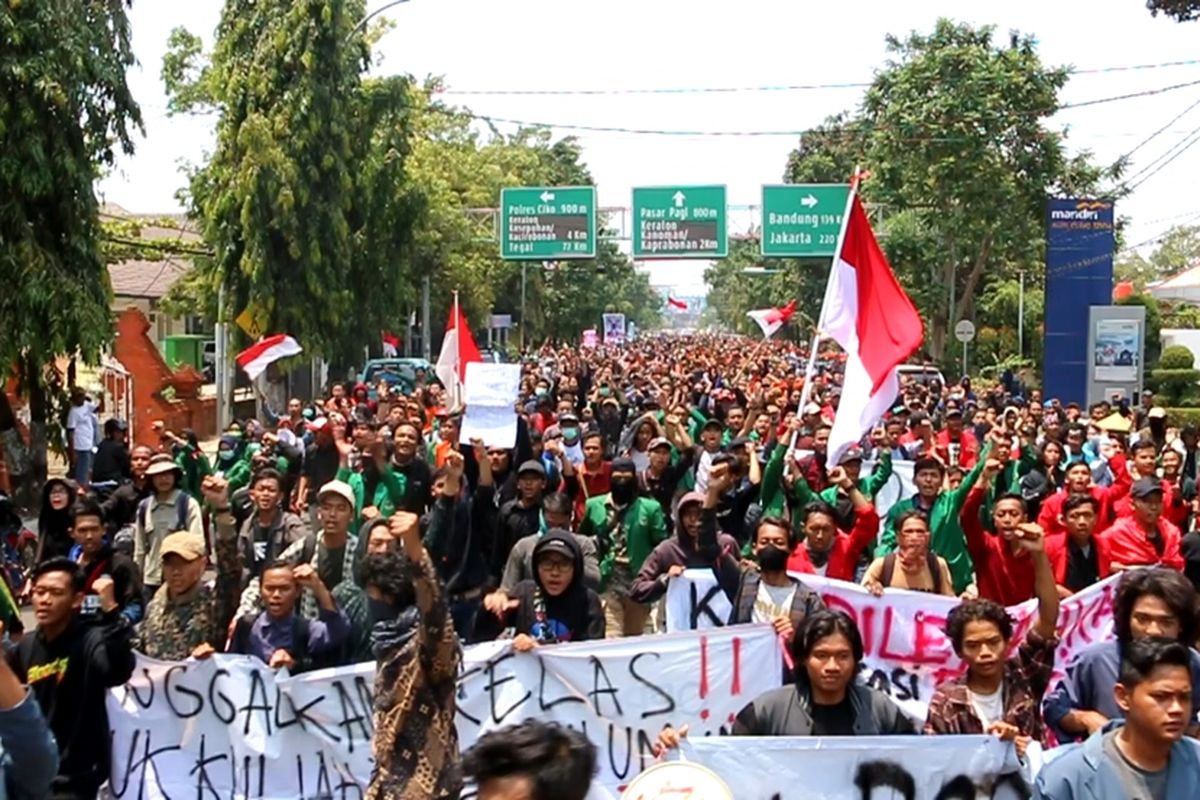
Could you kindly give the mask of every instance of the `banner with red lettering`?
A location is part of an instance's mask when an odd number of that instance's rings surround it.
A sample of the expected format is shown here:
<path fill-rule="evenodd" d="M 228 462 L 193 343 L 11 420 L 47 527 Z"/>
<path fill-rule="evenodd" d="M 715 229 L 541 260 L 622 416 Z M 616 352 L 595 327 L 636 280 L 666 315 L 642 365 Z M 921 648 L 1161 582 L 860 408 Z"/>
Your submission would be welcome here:
<path fill-rule="evenodd" d="M 964 668 L 944 632 L 946 616 L 959 599 L 891 588 L 878 598 L 857 584 L 810 575 L 795 575 L 822 596 L 827 607 L 847 612 L 858 625 L 864 644 L 864 658 L 860 667 L 862 680 L 886 693 L 911 717 L 924 721 L 932 692 L 938 684 L 961 674 Z M 1112 638 L 1112 607 L 1117 575 L 1061 601 L 1058 626 L 1060 638 L 1053 683 L 1057 683 L 1073 655 L 1087 645 Z M 668 630 L 715 627 L 728 618 L 728 604 L 711 570 L 696 569 L 671 580 L 667 593 Z M 1037 603 L 1032 600 L 1007 609 L 1015 621 L 1014 647 L 1035 622 Z"/>

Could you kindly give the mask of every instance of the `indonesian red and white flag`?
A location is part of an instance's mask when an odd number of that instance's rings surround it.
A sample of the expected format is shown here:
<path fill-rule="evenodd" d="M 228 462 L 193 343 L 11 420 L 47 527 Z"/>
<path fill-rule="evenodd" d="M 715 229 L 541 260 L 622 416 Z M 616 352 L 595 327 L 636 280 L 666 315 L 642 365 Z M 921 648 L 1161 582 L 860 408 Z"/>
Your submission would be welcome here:
<path fill-rule="evenodd" d="M 302 349 L 298 342 L 293 338 L 285 334 L 278 334 L 262 339 L 236 356 L 236 362 L 252 380 L 257 379 L 266 369 L 269 365 L 280 359 L 300 354 Z"/>
<path fill-rule="evenodd" d="M 667 302 L 670 307 L 681 310 L 688 310 L 688 305 L 685 301 L 677 299 L 669 295 L 668 294 Z"/>
<path fill-rule="evenodd" d="M 761 328 L 765 337 L 769 338 L 791 319 L 796 309 L 796 301 L 792 300 L 782 308 L 773 308 L 752 310 L 747 313 Z"/>
<path fill-rule="evenodd" d="M 836 341 L 846 353 L 844 385 L 828 445 L 827 464 L 836 466 L 843 453 L 881 419 L 900 391 L 896 368 L 921 346 L 923 338 L 923 323 L 911 300 L 900 286 L 873 233 L 859 197 L 853 194 L 841 250 L 832 267 L 818 327 L 821 334 Z"/>
<path fill-rule="evenodd" d="M 435 371 L 450 397 L 452 405 L 459 406 L 463 395 L 462 389 L 468 363 L 483 361 L 482 356 L 474 340 L 465 316 L 462 312 L 456 296 L 451 312 L 441 350 L 435 367 Z"/>
<path fill-rule="evenodd" d="M 381 336 L 383 353 L 385 357 L 393 358 L 398 355 L 401 340 L 399 336 L 387 331 L 382 331 Z"/>

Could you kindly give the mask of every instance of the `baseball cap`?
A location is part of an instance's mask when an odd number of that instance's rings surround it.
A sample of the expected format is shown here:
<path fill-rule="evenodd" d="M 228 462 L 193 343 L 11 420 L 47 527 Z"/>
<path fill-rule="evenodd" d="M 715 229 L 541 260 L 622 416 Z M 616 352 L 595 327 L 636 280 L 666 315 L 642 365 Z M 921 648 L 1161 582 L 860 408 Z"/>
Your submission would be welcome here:
<path fill-rule="evenodd" d="M 535 559 L 539 559 L 548 553 L 552 553 L 560 555 L 573 562 L 575 558 L 575 554 L 563 539 L 549 538 L 541 541 L 536 549 Z"/>
<path fill-rule="evenodd" d="M 664 437 L 657 437 L 652 440 L 648 446 L 648 450 L 653 450 L 662 447 L 672 448 L 672 446 L 669 440 Z"/>
<path fill-rule="evenodd" d="M 561 424 L 565 422 L 578 422 L 579 420 L 577 413 L 573 411 L 566 411 L 558 414 L 558 422 Z"/>
<path fill-rule="evenodd" d="M 862 448 L 856 445 L 855 445 L 848 448 L 843 454 L 839 460 L 839 465 L 843 465 L 852 461 L 862 461 L 865 457 Z"/>
<path fill-rule="evenodd" d="M 1166 411 L 1163 407 L 1155 406 L 1150 409 L 1147 414 L 1147 417 L 1151 419 L 1160 419 L 1166 417 Z"/>
<path fill-rule="evenodd" d="M 527 474 L 532 474 L 542 478 L 546 478 L 546 472 L 544 466 L 540 461 L 534 460 L 528 460 L 520 465 L 518 472 L 518 477 Z"/>
<path fill-rule="evenodd" d="M 730 440 L 725 449 L 729 452 L 734 453 L 744 450 L 745 446 L 750 440 L 745 437 L 738 436 Z"/>
<path fill-rule="evenodd" d="M 962 407 L 955 401 L 946 402 L 945 409 L 945 417 L 958 416 L 962 416 Z"/>
<path fill-rule="evenodd" d="M 711 427 L 715 427 L 719 429 L 725 428 L 722 422 L 714 418 L 709 418 L 711 419 L 706 420 L 703 426 L 702 425 L 702 430 L 707 429 Z"/>
<path fill-rule="evenodd" d="M 168 534 L 164 539 L 160 549 L 160 556 L 165 559 L 166 555 L 175 554 L 188 561 L 192 561 L 204 557 L 206 553 L 206 542 L 202 535 L 184 531 Z"/>
<path fill-rule="evenodd" d="M 1134 482 L 1130 490 L 1131 497 L 1138 499 L 1143 499 L 1155 493 L 1163 494 L 1163 488 L 1161 484 L 1157 479 L 1149 478 L 1140 478 Z"/>
<path fill-rule="evenodd" d="M 353 508 L 355 505 L 355 497 L 352 489 L 348 483 L 338 480 L 334 480 L 323 485 L 318 492 L 318 501 L 327 494 L 333 494 L 338 496 L 345 500 Z"/>
<path fill-rule="evenodd" d="M 814 402 L 810 402 L 805 406 L 804 411 L 804 415 L 819 415 L 821 412 L 821 407 Z"/>
<path fill-rule="evenodd" d="M 182 474 L 182 470 L 170 456 L 165 454 L 153 455 L 144 475 L 151 476 L 173 472 Z"/>

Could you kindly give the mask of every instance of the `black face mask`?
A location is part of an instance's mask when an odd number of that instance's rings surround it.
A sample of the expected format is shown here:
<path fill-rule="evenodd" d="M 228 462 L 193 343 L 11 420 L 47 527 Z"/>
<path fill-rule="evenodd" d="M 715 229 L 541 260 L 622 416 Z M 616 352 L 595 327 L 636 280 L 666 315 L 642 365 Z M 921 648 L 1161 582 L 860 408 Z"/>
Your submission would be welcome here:
<path fill-rule="evenodd" d="M 632 478 L 611 479 L 611 490 L 613 501 L 618 505 L 624 506 L 632 502 L 636 493 L 637 484 L 636 479 Z"/>
<path fill-rule="evenodd" d="M 757 561 L 762 571 L 778 572 L 786 569 L 787 561 L 789 554 L 787 550 L 779 548 L 774 545 L 768 545 L 757 552 Z"/>

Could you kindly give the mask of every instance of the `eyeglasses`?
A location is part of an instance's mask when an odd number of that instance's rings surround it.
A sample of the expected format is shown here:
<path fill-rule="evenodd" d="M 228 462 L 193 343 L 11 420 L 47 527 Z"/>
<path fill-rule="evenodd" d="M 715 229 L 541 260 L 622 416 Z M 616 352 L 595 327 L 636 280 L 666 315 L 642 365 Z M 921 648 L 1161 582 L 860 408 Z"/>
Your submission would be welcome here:
<path fill-rule="evenodd" d="M 547 559 L 538 562 L 539 569 L 543 569 L 549 573 L 564 573 L 574 568 L 574 563 L 565 560 L 551 559 Z"/>

